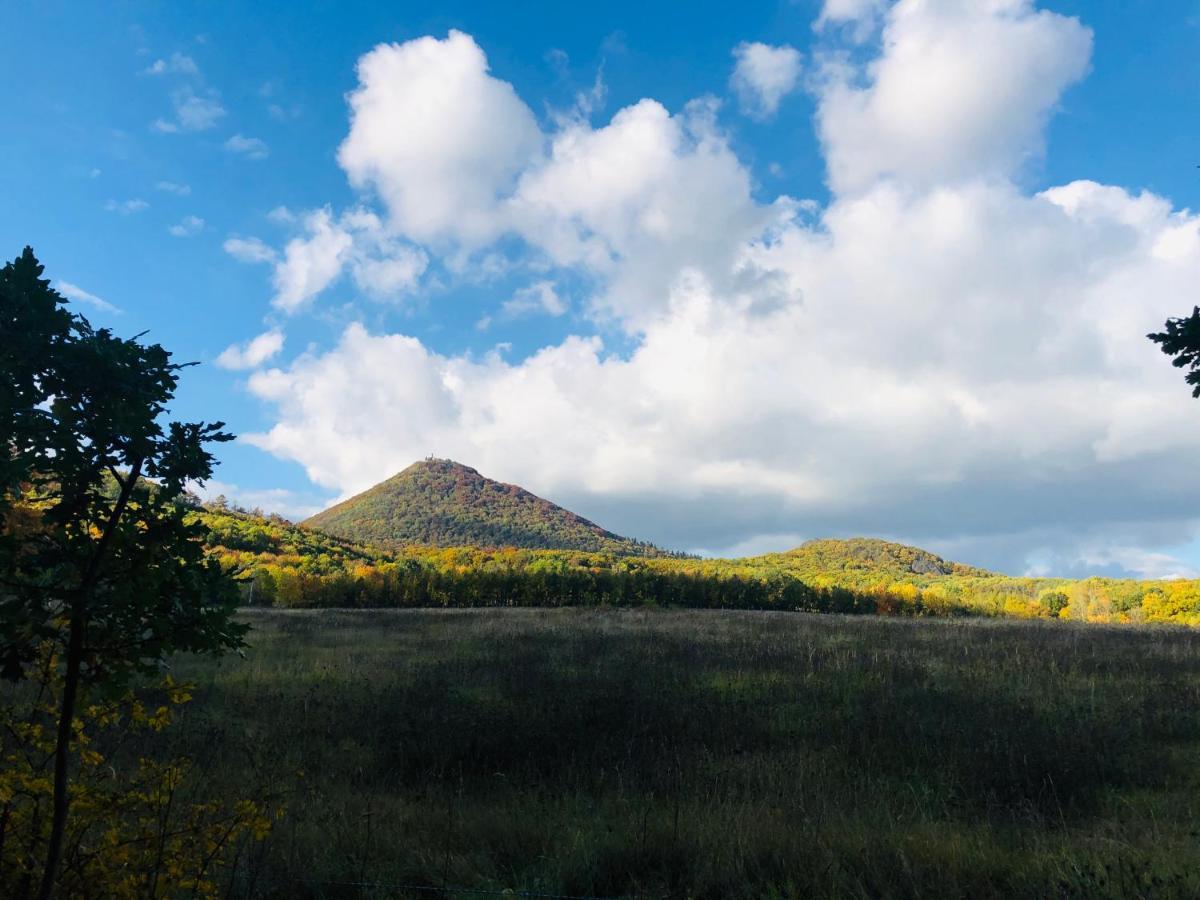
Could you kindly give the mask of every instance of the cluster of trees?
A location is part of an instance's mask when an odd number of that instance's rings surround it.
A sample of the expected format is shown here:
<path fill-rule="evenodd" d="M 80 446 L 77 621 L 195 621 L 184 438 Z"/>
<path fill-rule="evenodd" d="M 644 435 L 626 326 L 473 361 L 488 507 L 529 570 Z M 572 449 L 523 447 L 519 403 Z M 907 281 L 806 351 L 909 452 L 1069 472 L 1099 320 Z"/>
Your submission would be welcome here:
<path fill-rule="evenodd" d="M 243 603 L 287 607 L 437 607 L 666 606 L 926 616 L 982 616 L 1066 619 L 1095 622 L 1169 622 L 1200 625 L 1200 583 L 1097 579 L 1079 580 L 1006 577 L 951 563 L 916 548 L 870 540 L 813 542 L 789 553 L 736 560 L 631 556 L 600 552 L 554 550 L 408 547 L 392 551 L 355 544 L 277 519 L 266 519 L 241 509 L 197 507 L 209 554 L 238 583 Z"/>

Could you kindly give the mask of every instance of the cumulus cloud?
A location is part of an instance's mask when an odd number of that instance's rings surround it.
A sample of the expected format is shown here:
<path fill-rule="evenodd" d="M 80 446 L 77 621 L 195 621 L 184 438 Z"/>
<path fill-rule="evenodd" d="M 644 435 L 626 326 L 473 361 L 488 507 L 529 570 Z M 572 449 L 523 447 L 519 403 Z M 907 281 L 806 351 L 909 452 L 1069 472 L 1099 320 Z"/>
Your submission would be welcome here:
<path fill-rule="evenodd" d="M 540 146 L 541 135 L 533 114 L 509 84 L 490 75 L 485 54 L 470 36 L 454 30 L 443 40 L 427 37 L 400 44 L 381 45 L 358 60 L 359 85 L 350 95 L 351 129 L 337 156 L 353 186 L 375 190 L 385 202 L 394 227 L 419 241 L 431 241 L 450 235 L 479 243 L 495 235 L 498 198 Z"/>
<path fill-rule="evenodd" d="M 819 31 L 830 25 L 850 24 L 853 28 L 851 34 L 855 40 L 864 39 L 887 7 L 888 0 L 825 0 L 818 18 L 813 26 Z"/>
<path fill-rule="evenodd" d="M 791 46 L 773 46 L 758 42 L 743 42 L 734 48 L 735 67 L 730 80 L 731 86 L 737 94 L 742 111 L 753 118 L 768 119 L 775 115 L 782 99 L 796 88 L 801 72 L 801 53 Z"/>
<path fill-rule="evenodd" d="M 117 314 L 123 312 L 118 307 L 72 283 L 65 281 L 57 281 L 54 288 L 69 300 L 86 304 L 100 311 Z"/>
<path fill-rule="evenodd" d="M 243 156 L 251 160 L 263 160 L 269 156 L 269 148 L 265 141 L 256 137 L 247 137 L 240 134 L 235 134 L 226 141 L 224 146 L 227 151 Z"/>
<path fill-rule="evenodd" d="M 666 303 L 671 280 L 683 268 L 696 267 L 722 288 L 749 284 L 757 275 L 749 269 L 733 272 L 741 247 L 787 209 L 789 200 L 774 208 L 759 207 L 750 196 L 750 177 L 715 122 L 716 100 L 703 97 L 674 114 L 650 98 L 618 111 L 607 125 L 594 129 L 581 114 L 555 119 L 556 129 L 545 134 L 511 86 L 490 74 L 486 57 L 471 37 L 453 31 L 445 40 L 430 38 L 377 47 L 358 62 L 359 86 L 350 96 L 351 129 L 338 154 L 352 184 L 381 199 L 385 221 L 371 233 L 385 232 L 434 249 L 454 271 L 482 270 L 494 254 L 473 258 L 471 253 L 502 237 L 516 237 L 558 266 L 584 270 L 604 285 L 587 303 L 597 317 L 615 317 L 634 333 Z M 309 266 L 330 277 L 297 279 L 292 290 L 277 291 L 277 306 L 294 309 L 333 282 L 350 255 L 349 244 L 333 231 L 293 243 L 293 264 L 277 272 L 277 282 Z M 416 259 L 410 254 L 400 270 Z"/>
<path fill-rule="evenodd" d="M 349 262 L 352 278 L 356 286 L 376 298 L 383 299 L 399 297 L 415 289 L 428 265 L 428 256 L 422 251 L 388 236 L 377 217 L 360 215 L 349 219 L 353 244 Z"/>
<path fill-rule="evenodd" d="M 205 223 L 204 219 L 194 215 L 189 215 L 184 217 L 181 221 L 168 227 L 168 233 L 175 237 L 190 237 L 194 236 L 203 230 Z"/>
<path fill-rule="evenodd" d="M 334 221 L 328 208 L 310 213 L 305 222 L 306 234 L 288 242 L 274 272 L 275 295 L 272 304 L 286 312 L 294 312 L 311 297 L 323 290 L 339 276 L 352 248 L 353 240 L 349 232 Z"/>
<path fill-rule="evenodd" d="M 538 282 L 553 285 L 561 272 L 583 271 L 594 288 L 588 308 L 618 324 L 629 340 L 618 354 L 598 336 L 575 335 L 522 359 L 437 353 L 413 337 L 349 326 L 335 345 L 251 376 L 248 386 L 274 413 L 275 425 L 249 440 L 270 452 L 301 463 L 315 483 L 344 496 L 434 451 L 550 496 L 613 528 L 681 548 L 781 548 L 807 535 L 869 533 L 965 551 L 967 561 L 1021 571 L 1045 557 L 1135 570 L 1134 550 L 1181 543 L 1198 525 L 1200 418 L 1178 376 L 1143 335 L 1192 304 L 1200 270 L 1200 218 L 1155 195 L 1081 180 L 1033 194 L 1019 186 L 1020 163 L 1040 150 L 1045 119 L 1089 63 L 1091 38 L 1085 26 L 1022 1 L 900 2 L 884 10 L 871 59 L 859 70 L 825 68 L 814 89 L 833 196 L 823 208 L 782 196 L 767 204 L 753 197 L 751 173 L 714 122 L 712 102 L 702 100 L 674 113 L 649 98 L 620 110 L 602 127 L 572 120 L 541 136 L 527 134 L 528 109 L 464 34 L 378 48 L 365 58 L 342 162 L 354 183 L 377 191 L 387 215 L 312 213 L 276 265 L 277 306 L 287 284 L 294 309 L 353 264 L 360 233 L 390 242 L 434 241 L 445 253 L 514 235 L 551 268 Z M 468 172 L 480 135 L 495 131 L 504 163 L 426 208 L 420 180 Z M 436 100 L 420 128 L 396 126 L 422 83 Z M 830 21 L 872 4 L 827 3 Z M 480 112 L 480 95 L 495 97 L 508 112 Z M 546 297 L 535 284 L 519 297 L 530 307 Z M 453 118 L 459 91 L 471 125 Z"/>
<path fill-rule="evenodd" d="M 742 244 L 759 234 L 777 213 L 752 202 L 749 176 L 714 123 L 712 101 L 696 101 L 674 116 L 657 101 L 643 100 L 616 113 L 608 125 L 595 129 L 582 122 L 569 123 L 554 136 L 548 157 L 529 166 L 508 203 L 513 230 L 560 266 L 579 268 L 602 277 L 603 286 L 589 302 L 596 313 L 618 317 L 636 332 L 668 302 L 670 285 L 680 271 L 694 267 L 725 287 L 734 279 L 733 269 Z"/>
<path fill-rule="evenodd" d="M 328 207 L 307 213 L 299 218 L 301 233 L 287 242 L 282 251 L 277 252 L 259 239 L 229 238 L 224 245 L 226 252 L 243 262 L 268 262 L 273 264 L 274 306 L 288 313 L 295 313 L 313 297 L 334 283 L 347 271 L 357 287 L 374 297 L 383 299 L 396 298 L 415 288 L 428 264 L 428 257 L 423 251 L 389 233 L 378 215 L 362 209 L 353 209 L 336 218 Z M 295 223 L 298 218 L 290 214 L 280 217 L 275 209 L 270 217 L 281 224 Z"/>
<path fill-rule="evenodd" d="M 1093 34 L 1076 19 L 1034 8 L 1032 0 L 968 0 L 961 2 L 901 0 L 889 10 L 882 34 L 882 52 L 863 70 L 847 65 L 840 55 L 825 66 L 818 119 L 832 186 L 839 194 L 866 188 L 885 176 L 925 186 L 976 177 L 1008 177 L 1021 162 L 1041 151 L 1043 125 L 1065 89 L 1085 75 L 1090 57 Z"/>
<path fill-rule="evenodd" d="M 270 330 L 243 344 L 230 345 L 214 360 L 218 366 L 232 370 L 255 368 L 277 355 L 283 349 L 285 338 L 280 330 Z"/>

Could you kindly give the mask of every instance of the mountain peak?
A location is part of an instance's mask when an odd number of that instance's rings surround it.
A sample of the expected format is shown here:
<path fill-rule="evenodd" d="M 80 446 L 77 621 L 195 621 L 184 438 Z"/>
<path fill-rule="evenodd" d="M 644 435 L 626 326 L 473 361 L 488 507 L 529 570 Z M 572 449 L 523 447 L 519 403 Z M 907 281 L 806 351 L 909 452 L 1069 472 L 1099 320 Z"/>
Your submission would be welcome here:
<path fill-rule="evenodd" d="M 476 469 L 449 459 L 430 457 L 412 464 L 381 483 L 306 520 L 305 526 L 342 538 L 384 546 L 406 545 L 504 547 L 601 551 L 622 554 L 658 555 L 662 553 L 649 545 L 614 534 L 584 518 L 515 485 L 498 482 L 481 475 Z"/>
<path fill-rule="evenodd" d="M 482 477 L 476 469 L 448 458 L 441 458 L 430 456 L 413 463 L 392 477 L 395 478 L 411 472 L 427 471 L 434 472 L 455 472 Z"/>

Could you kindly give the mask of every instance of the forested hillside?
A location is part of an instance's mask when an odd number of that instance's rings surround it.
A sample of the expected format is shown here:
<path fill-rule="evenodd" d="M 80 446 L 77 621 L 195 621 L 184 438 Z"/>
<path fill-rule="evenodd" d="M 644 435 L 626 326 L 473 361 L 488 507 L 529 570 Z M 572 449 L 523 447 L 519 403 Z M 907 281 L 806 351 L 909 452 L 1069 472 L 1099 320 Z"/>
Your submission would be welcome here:
<path fill-rule="evenodd" d="M 904 578 L 915 576 L 989 576 L 995 574 L 985 570 L 945 560 L 923 549 L 876 539 L 855 538 L 846 540 L 823 539 L 811 540 L 794 549 L 784 553 L 767 555 L 759 558 L 764 565 L 778 565 L 803 576 L 822 577 L 836 574 L 852 578 L 865 574 L 873 575 L 886 574 Z"/>
<path fill-rule="evenodd" d="M 449 460 L 429 459 L 415 463 L 387 480 L 308 519 L 304 525 L 337 537 L 389 547 L 413 545 L 446 547 L 455 546 L 588 550 L 624 555 L 661 555 L 661 551 L 649 544 L 617 535 L 518 486 L 487 479 L 474 469 Z"/>
<path fill-rule="evenodd" d="M 376 547 L 336 538 L 276 517 L 267 518 L 239 510 L 209 506 L 194 513 L 205 526 L 207 548 L 240 586 L 244 602 L 285 607 L 623 606 L 655 604 L 697 608 L 769 609 L 918 616 L 993 616 L 1067 619 L 1097 622 L 1167 622 L 1200 626 L 1200 582 L 1008 577 L 946 561 L 918 548 L 868 539 L 814 541 L 788 552 L 741 559 L 710 559 L 635 556 L 619 552 L 553 549 L 450 547 Z"/>

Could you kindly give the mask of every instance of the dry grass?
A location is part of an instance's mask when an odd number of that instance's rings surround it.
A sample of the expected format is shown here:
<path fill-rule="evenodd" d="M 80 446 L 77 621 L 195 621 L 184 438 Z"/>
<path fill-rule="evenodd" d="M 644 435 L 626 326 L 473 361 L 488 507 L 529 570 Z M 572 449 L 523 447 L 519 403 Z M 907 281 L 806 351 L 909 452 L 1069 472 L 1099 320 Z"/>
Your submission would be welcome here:
<path fill-rule="evenodd" d="M 198 682 L 197 702 L 171 740 L 191 756 L 215 762 L 206 786 L 220 792 L 269 777 L 291 789 L 290 814 L 242 876 L 254 871 L 256 892 L 287 896 L 406 896 L 404 891 L 340 886 L 334 882 L 398 882 L 613 896 L 736 897 L 1199 896 L 1200 635 L 1188 631 L 989 621 L 921 621 L 766 613 L 562 610 L 254 612 L 251 650 L 244 660 L 180 661 L 176 675 Z"/>

